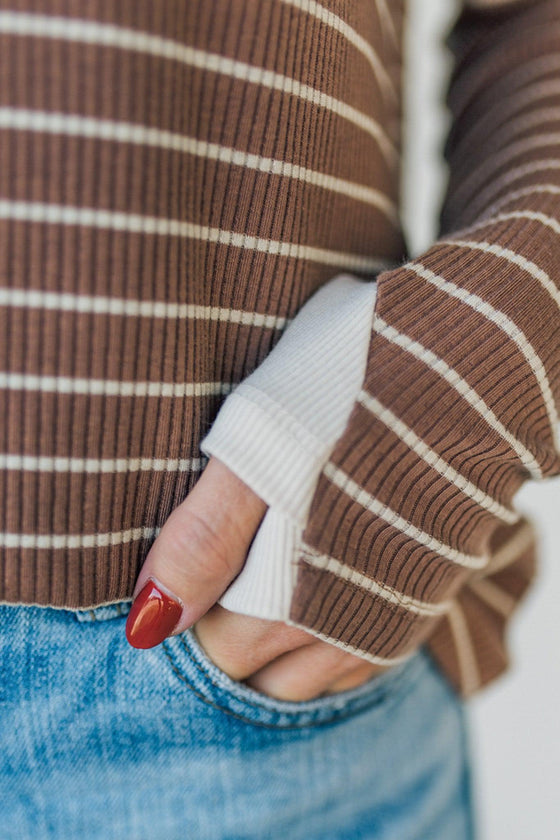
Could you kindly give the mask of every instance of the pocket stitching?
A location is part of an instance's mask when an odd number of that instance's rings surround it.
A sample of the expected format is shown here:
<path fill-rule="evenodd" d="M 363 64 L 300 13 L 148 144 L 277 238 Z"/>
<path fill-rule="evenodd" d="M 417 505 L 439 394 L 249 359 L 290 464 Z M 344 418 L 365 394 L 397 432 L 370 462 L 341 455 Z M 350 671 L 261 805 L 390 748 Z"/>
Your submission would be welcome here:
<path fill-rule="evenodd" d="M 189 660 L 197 669 L 203 680 L 219 691 L 224 692 L 234 700 L 259 713 L 264 712 L 277 717 L 277 722 L 263 722 L 234 711 L 226 705 L 222 705 L 207 697 L 193 685 L 174 663 L 172 654 L 164 641 L 161 647 L 175 675 L 192 690 L 198 698 L 210 706 L 247 724 L 278 731 L 314 728 L 331 724 L 335 721 L 347 719 L 362 712 L 398 699 L 409 693 L 406 689 L 408 683 L 416 683 L 415 674 L 409 675 L 406 670 L 395 676 L 395 680 L 389 686 L 390 690 L 380 690 L 379 694 L 371 698 L 364 692 L 364 703 L 359 704 L 359 697 L 357 707 L 353 704 L 329 709 L 326 705 L 310 711 L 294 709 L 280 710 L 268 707 L 265 696 L 260 704 L 257 699 L 236 696 L 235 685 L 221 684 L 205 666 L 199 662 L 184 639 L 180 636 L 175 637 L 180 643 Z M 281 723 L 282 716 L 296 718 L 291 722 Z M 218 668 L 205 653 L 201 647 L 202 654 L 208 658 L 208 663 Z M 317 716 L 323 713 L 328 717 L 313 720 L 313 715 Z M 416 678 L 421 670 L 417 669 Z M 275 698 L 270 698 L 273 703 Z M 302 719 L 307 714 L 307 719 Z"/>
<path fill-rule="evenodd" d="M 239 714 L 224 706 L 219 705 L 202 694 L 179 670 L 174 663 L 164 641 L 161 646 L 165 655 L 168 660 L 173 671 L 193 692 L 198 698 L 208 705 L 243 722 L 251 725 L 274 730 L 291 730 L 296 729 L 322 726 L 332 722 L 332 718 L 324 721 L 311 721 L 308 723 L 297 723 L 289 724 L 267 723 L 249 718 Z M 205 679 L 208 679 L 214 687 L 220 689 L 223 688 L 213 681 L 212 677 L 209 673 L 202 670 L 199 664 L 190 656 L 192 662 L 201 672 Z M 256 705 L 255 709 L 260 709 Z"/>
<path fill-rule="evenodd" d="M 242 684 L 237 683 L 220 669 L 211 659 L 202 647 L 193 631 L 194 640 L 200 649 L 202 654 L 213 667 L 219 672 L 217 677 L 213 676 L 210 671 L 204 664 L 200 663 L 187 644 L 184 637 L 180 636 L 179 640 L 188 657 L 203 677 L 208 679 L 215 688 L 231 693 L 235 689 L 235 685 Z M 277 710 L 267 709 L 266 702 L 260 704 L 257 698 L 251 699 L 242 698 L 241 702 L 245 702 L 252 707 L 256 709 L 264 708 L 267 711 L 275 712 Z M 229 684 L 229 681 L 234 682 L 233 686 Z"/>
<path fill-rule="evenodd" d="M 196 657 L 196 653 L 191 650 L 183 637 L 178 637 L 188 657 L 205 679 L 209 680 L 214 687 L 231 695 L 239 702 L 244 704 L 257 711 L 264 711 L 270 714 L 294 716 L 307 713 L 309 715 L 317 714 L 332 705 L 332 713 L 345 712 L 347 707 L 341 706 L 339 710 L 335 707 L 338 699 L 342 696 L 343 691 L 325 698 L 326 702 L 314 709 L 308 711 L 304 709 L 296 708 L 279 709 L 277 704 L 285 702 L 289 704 L 293 701 L 283 701 L 260 694 L 254 689 L 234 680 L 215 664 L 203 648 L 193 631 L 194 641 L 201 652 L 203 660 L 201 664 Z M 250 692 L 257 696 L 241 697 L 235 696 L 238 687 L 245 692 Z M 381 687 L 379 701 L 384 700 L 389 692 Z M 218 671 L 218 676 L 214 677 L 207 665 L 210 665 Z M 350 698 L 351 701 L 360 699 L 360 695 L 354 698 Z M 355 690 L 349 688 L 349 693 Z M 299 705 L 296 700 L 292 703 Z M 315 702 L 313 700 L 301 702 Z"/>
<path fill-rule="evenodd" d="M 225 679 L 219 680 L 204 665 L 199 662 L 187 644 L 184 638 L 180 638 L 179 640 L 189 659 L 195 666 L 204 679 L 210 682 L 213 687 L 227 693 L 239 702 L 258 712 L 262 711 L 280 717 L 284 715 L 299 715 L 304 714 L 304 710 L 281 710 L 269 707 L 274 705 L 274 698 L 270 698 L 270 706 L 267 699 L 264 695 L 261 703 L 259 698 L 236 697 L 235 690 L 238 684 L 231 678 L 227 678 L 235 684 L 231 685 Z M 203 654 L 208 659 L 208 663 L 212 665 L 221 673 L 220 668 L 214 664 L 195 637 L 195 639 Z M 245 720 L 242 716 L 229 710 L 225 707 L 215 706 L 226 712 Z M 261 725 L 278 728 L 278 724 L 265 724 L 261 722 Z M 253 723 L 253 719 L 247 718 L 248 722 Z M 239 683 L 240 689 L 245 687 Z M 210 701 L 210 705 L 216 705 Z M 224 677 L 228 676 L 224 672 Z M 297 724 L 293 725 L 298 728 Z"/>

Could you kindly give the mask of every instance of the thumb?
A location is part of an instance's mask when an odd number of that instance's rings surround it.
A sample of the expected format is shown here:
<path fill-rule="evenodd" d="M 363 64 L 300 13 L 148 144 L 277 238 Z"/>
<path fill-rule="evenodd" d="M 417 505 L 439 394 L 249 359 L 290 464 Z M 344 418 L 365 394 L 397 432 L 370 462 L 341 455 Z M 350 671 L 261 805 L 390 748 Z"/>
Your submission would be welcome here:
<path fill-rule="evenodd" d="M 220 461 L 212 457 L 189 495 L 169 516 L 149 551 L 135 586 L 132 607 L 127 620 L 126 635 L 130 645 L 139 648 L 149 648 L 158 644 L 171 634 L 181 632 L 193 624 L 210 609 L 242 568 L 253 537 L 266 511 L 267 504 Z"/>

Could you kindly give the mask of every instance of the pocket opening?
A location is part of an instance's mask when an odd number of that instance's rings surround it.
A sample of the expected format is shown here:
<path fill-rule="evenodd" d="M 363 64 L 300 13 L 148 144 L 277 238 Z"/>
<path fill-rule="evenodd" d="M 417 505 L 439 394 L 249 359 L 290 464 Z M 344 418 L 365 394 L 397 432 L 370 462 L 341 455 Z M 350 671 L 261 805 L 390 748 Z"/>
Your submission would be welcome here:
<path fill-rule="evenodd" d="M 382 712 L 401 696 L 407 693 L 407 687 L 413 685 L 427 664 L 427 654 L 421 649 L 411 656 L 409 660 L 383 674 L 376 675 L 362 685 L 346 690 L 304 701 L 288 701 L 276 699 L 232 678 L 215 664 L 201 646 L 193 630 L 190 628 L 182 634 L 168 638 L 164 644 L 165 658 L 178 677 L 212 705 L 249 723 L 277 728 L 300 728 L 325 724 L 344 719 L 376 706 Z"/>

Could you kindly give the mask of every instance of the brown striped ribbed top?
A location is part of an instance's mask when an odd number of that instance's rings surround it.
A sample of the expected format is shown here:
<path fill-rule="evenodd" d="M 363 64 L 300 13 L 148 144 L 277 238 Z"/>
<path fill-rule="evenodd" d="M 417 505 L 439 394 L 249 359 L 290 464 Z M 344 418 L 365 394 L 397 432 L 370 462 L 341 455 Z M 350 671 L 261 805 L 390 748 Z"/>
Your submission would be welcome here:
<path fill-rule="evenodd" d="M 534 571 L 532 531 L 510 506 L 522 481 L 559 473 L 560 460 L 555 440 L 560 393 L 560 187 L 558 162 L 559 6 L 554 0 L 503 4 L 494 11 L 463 10 L 448 40 L 456 62 L 447 100 L 454 120 L 445 151 L 451 170 L 439 238 L 423 256 L 408 263 L 399 214 L 402 45 L 404 4 L 401 0 L 271 0 L 262 4 L 244 0 L 122 0 L 0 1 L 0 183 L 1 281 L 2 511 L 0 599 L 80 608 L 127 598 L 157 530 L 195 483 L 205 463 L 198 446 L 227 394 L 264 359 L 303 303 L 338 270 L 378 277 L 378 294 L 365 381 L 347 426 L 318 482 L 306 530 L 290 617 L 318 634 L 384 660 L 407 655 L 425 640 L 457 689 L 469 695 L 505 667 L 504 626 Z M 326 566 L 325 557 L 360 573 L 375 586 L 359 586 Z"/>

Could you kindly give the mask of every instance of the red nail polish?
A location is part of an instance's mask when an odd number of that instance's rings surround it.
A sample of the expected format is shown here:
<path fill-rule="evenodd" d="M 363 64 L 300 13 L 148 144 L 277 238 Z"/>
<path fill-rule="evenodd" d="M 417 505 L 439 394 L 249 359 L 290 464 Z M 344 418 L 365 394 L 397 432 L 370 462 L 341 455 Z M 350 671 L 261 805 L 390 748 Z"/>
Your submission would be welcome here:
<path fill-rule="evenodd" d="M 136 648 L 145 649 L 153 647 L 161 643 L 175 628 L 182 614 L 182 607 L 180 603 L 159 589 L 153 581 L 149 580 L 134 600 L 126 624 L 126 637 L 130 645 Z"/>

